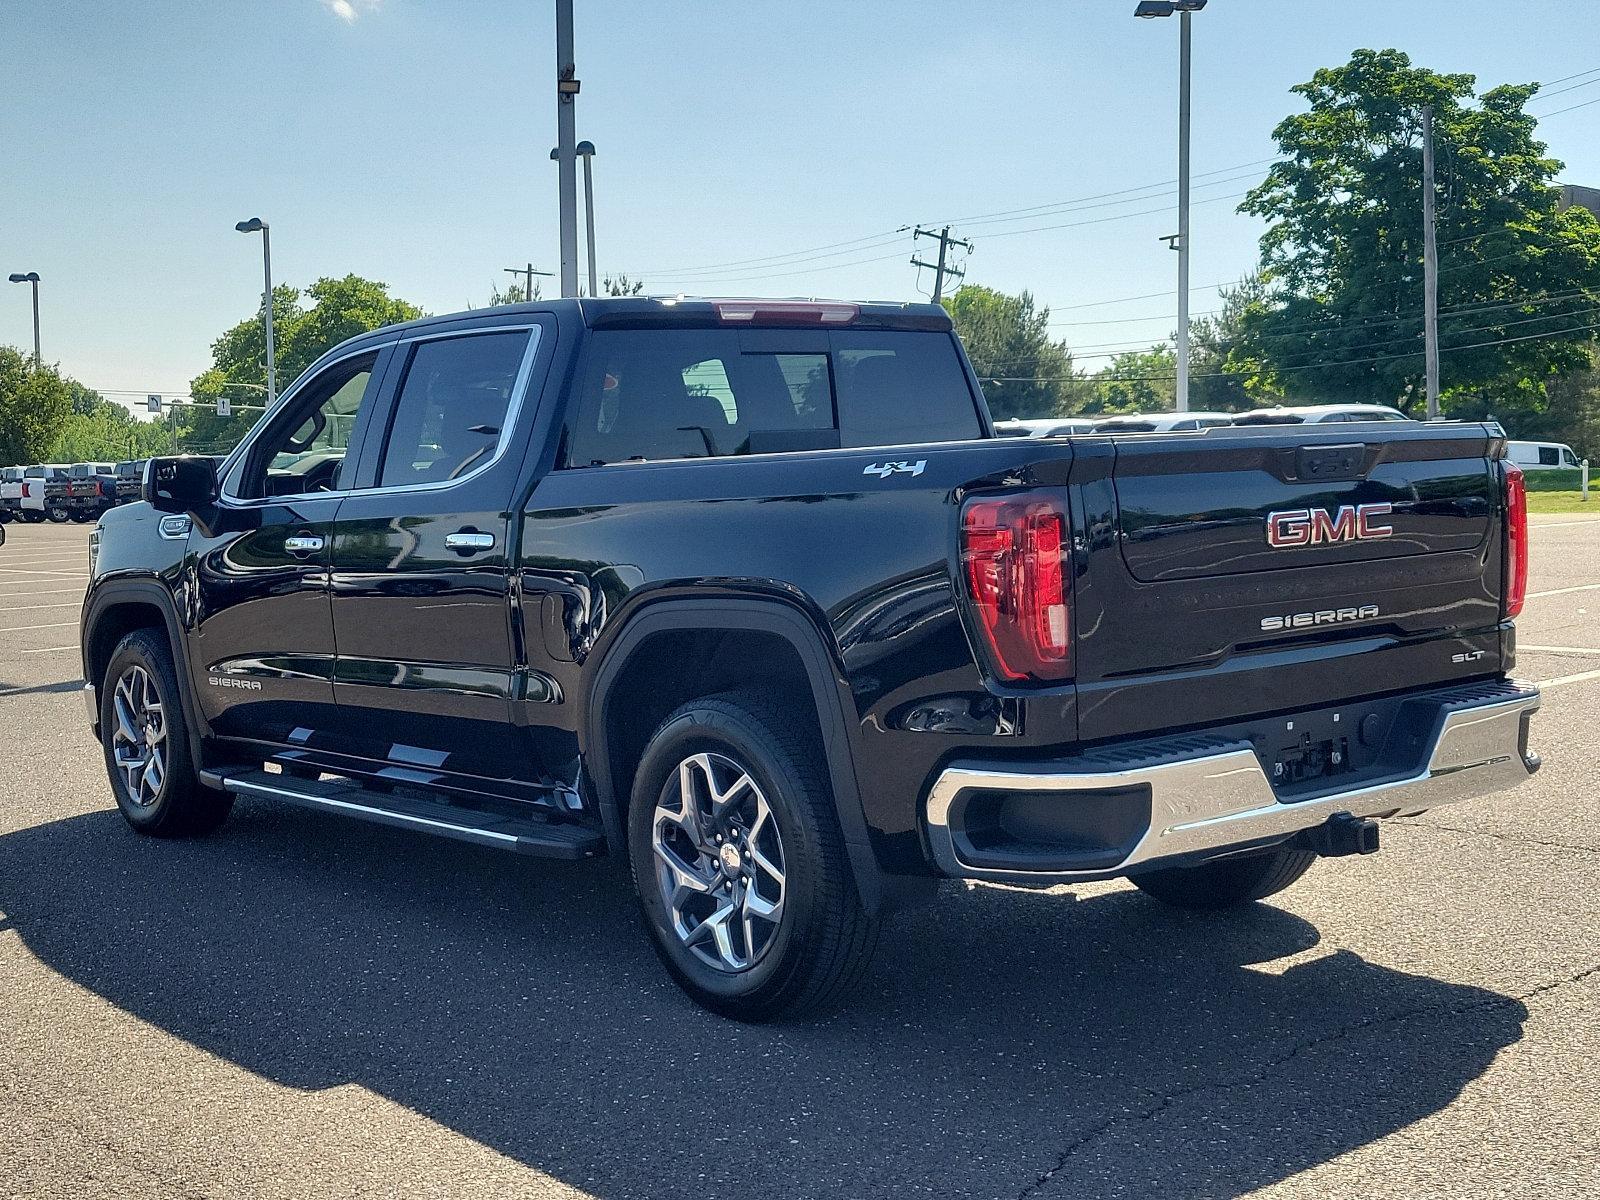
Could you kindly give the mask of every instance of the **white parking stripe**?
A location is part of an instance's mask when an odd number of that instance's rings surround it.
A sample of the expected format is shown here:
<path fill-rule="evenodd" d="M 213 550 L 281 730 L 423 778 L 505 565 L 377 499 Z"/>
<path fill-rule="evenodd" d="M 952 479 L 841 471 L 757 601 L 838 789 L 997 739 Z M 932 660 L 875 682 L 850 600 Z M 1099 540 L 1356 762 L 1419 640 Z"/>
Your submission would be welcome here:
<path fill-rule="evenodd" d="M 1600 656 L 1600 648 L 1538 645 L 1534 645 L 1519 643 L 1518 649 L 1522 651 Z"/>
<path fill-rule="evenodd" d="M 1529 593 L 1526 599 L 1533 599 L 1596 590 L 1600 590 L 1600 583 L 1577 585 L 1569 587 L 1538 592 Z"/>
<path fill-rule="evenodd" d="M 70 650 L 76 651 L 81 648 L 76 644 L 71 645 L 43 648 L 30 648 L 22 650 L 21 653 L 28 654 L 34 654 L 64 652 Z"/>
<path fill-rule="evenodd" d="M 1537 529 L 1554 528 L 1589 525 L 1600 525 L 1600 515 L 1579 520 L 1546 522 L 1530 521 L 1530 528 Z"/>
<path fill-rule="evenodd" d="M 1572 675 L 1545 680 L 1537 681 L 1535 686 L 1546 690 L 1577 683 L 1600 679 L 1600 670 L 1593 670 Z"/>
<path fill-rule="evenodd" d="M 80 606 L 77 602 L 63 602 L 59 603 L 38 604 L 9 607 L 0 607 L 0 613 L 34 611 L 46 609 L 71 608 Z"/>
<path fill-rule="evenodd" d="M 0 634 L 57 628 L 72 627 L 78 626 L 81 622 L 75 621 L 19 627 L 0 627 Z"/>
<path fill-rule="evenodd" d="M 17 591 L 0 590 L 0 596 L 0 600 L 16 597 L 22 597 L 58 594 L 74 594 L 83 595 L 85 587 L 53 588 L 49 587 L 39 588 L 35 587 L 30 584 Z M 4 589 L 13 585 L 0 581 L 0 589 Z M 61 582 L 57 580 L 41 581 L 47 584 Z"/>
<path fill-rule="evenodd" d="M 87 576 L 87 569 L 77 570 L 43 570 L 5 567 L 0 567 L 0 574 L 10 574 L 40 576 Z"/>

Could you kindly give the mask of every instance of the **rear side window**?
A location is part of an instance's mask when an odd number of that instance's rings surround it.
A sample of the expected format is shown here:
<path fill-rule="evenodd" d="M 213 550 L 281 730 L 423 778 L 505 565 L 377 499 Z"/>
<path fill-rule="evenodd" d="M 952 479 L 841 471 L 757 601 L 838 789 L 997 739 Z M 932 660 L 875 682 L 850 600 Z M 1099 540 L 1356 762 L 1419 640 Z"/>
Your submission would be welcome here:
<path fill-rule="evenodd" d="M 396 401 L 377 480 L 378 486 L 404 486 L 458 479 L 491 460 L 500 442 L 530 335 L 526 329 L 424 341 L 414 347 Z"/>
<path fill-rule="evenodd" d="M 1539 464 L 1543 466 L 1559 466 L 1559 450 L 1555 447 L 1540 446 L 1538 450 Z"/>
<path fill-rule="evenodd" d="M 568 466 L 585 466 L 633 460 L 651 461 L 857 446 L 893 445 L 980 437 L 979 413 L 951 336 L 939 333 L 842 331 L 829 333 L 769 330 L 601 330 L 591 334 L 578 390 L 568 414 Z"/>

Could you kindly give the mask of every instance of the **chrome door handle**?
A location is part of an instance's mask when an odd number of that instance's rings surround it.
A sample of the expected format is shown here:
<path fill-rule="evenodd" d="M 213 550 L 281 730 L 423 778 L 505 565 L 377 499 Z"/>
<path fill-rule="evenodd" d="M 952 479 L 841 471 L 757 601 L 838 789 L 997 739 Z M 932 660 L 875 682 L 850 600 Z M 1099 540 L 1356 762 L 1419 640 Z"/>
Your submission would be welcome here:
<path fill-rule="evenodd" d="M 445 547 L 450 550 L 463 551 L 485 550 L 492 549 L 495 545 L 495 536 L 491 533 L 466 530 L 450 534 L 445 537 Z"/>
<path fill-rule="evenodd" d="M 324 538 L 318 535 L 302 535 L 289 536 L 285 539 L 284 546 L 285 550 L 291 553 L 300 554 L 320 551 L 325 545 Z"/>

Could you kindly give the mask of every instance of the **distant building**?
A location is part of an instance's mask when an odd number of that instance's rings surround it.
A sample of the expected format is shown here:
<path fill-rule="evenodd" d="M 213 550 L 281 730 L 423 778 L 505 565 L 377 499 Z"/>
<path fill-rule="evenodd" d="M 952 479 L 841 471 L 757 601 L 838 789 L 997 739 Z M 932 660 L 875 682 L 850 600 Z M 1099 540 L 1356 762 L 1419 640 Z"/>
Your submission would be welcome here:
<path fill-rule="evenodd" d="M 1583 207 L 1600 218 L 1600 189 L 1573 185 L 1560 185 L 1560 208 L 1576 206 Z"/>

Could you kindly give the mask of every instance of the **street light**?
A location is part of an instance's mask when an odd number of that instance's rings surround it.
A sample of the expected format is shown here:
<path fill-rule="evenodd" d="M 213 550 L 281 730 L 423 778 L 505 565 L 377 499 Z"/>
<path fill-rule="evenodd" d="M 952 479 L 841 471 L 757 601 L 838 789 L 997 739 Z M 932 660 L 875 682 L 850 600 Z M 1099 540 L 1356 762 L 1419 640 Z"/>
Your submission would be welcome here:
<path fill-rule="evenodd" d="M 9 282 L 32 284 L 33 325 L 35 349 L 35 368 L 43 367 L 40 349 L 40 326 L 38 288 L 40 277 L 37 272 L 9 274 Z"/>
<path fill-rule="evenodd" d="M 574 149 L 575 155 L 582 158 L 586 216 L 587 260 L 590 296 L 598 296 L 598 284 L 594 238 L 594 210 L 592 188 L 592 158 L 596 152 L 593 142 L 585 140 L 577 143 Z M 553 148 L 550 154 L 551 161 L 560 162 L 559 148 Z"/>
<path fill-rule="evenodd" d="M 1168 241 L 1179 254 L 1176 407 L 1179 412 L 1189 410 L 1189 318 L 1190 184 L 1190 70 L 1191 48 L 1190 15 L 1206 6 L 1207 0 L 1139 0 L 1134 16 L 1142 18 L 1160 18 L 1180 14 L 1180 29 L 1178 234 Z"/>
<path fill-rule="evenodd" d="M 267 407 L 271 408 L 275 400 L 276 391 L 272 280 L 270 262 L 270 224 L 257 217 L 236 223 L 236 231 L 243 233 L 261 233 L 263 238 L 263 248 L 265 291 L 264 314 L 266 349 L 267 395 Z"/>

